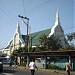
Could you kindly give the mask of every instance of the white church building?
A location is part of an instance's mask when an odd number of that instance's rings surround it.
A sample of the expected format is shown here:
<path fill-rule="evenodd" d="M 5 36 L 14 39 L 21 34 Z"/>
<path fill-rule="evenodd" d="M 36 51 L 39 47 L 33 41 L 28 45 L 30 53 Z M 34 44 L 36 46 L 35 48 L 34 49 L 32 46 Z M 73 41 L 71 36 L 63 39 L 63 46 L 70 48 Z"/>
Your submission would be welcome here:
<path fill-rule="evenodd" d="M 30 36 L 32 39 L 30 40 L 31 42 L 32 47 L 35 47 L 38 43 L 39 45 L 39 36 L 40 38 L 42 34 L 45 34 L 49 37 L 53 35 L 61 40 L 62 45 L 64 46 L 62 47 L 66 47 L 67 46 L 67 42 L 64 34 L 64 30 L 62 28 L 59 17 L 58 9 L 57 8 L 56 16 L 55 23 L 52 28 L 47 29 L 37 32 L 31 33 Z M 20 26 L 18 22 L 17 24 L 16 31 L 15 32 L 12 39 L 9 41 L 7 46 L 3 49 L 3 53 L 7 53 L 7 55 L 12 55 L 10 54 L 14 51 L 13 50 L 20 48 L 18 47 L 25 47 L 26 45 L 27 40 L 26 39 L 26 35 L 22 35 L 20 31 Z"/>

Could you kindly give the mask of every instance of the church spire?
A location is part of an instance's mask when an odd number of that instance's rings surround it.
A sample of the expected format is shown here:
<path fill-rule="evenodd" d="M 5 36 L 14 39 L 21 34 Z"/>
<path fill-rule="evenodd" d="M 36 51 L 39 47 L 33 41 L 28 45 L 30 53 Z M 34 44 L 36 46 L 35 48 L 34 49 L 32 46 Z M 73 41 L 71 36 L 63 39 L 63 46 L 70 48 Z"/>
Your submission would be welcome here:
<path fill-rule="evenodd" d="M 59 18 L 58 7 L 57 5 L 56 17 L 56 22 L 59 24 L 60 23 Z"/>
<path fill-rule="evenodd" d="M 17 24 L 16 33 L 20 33 L 20 29 L 19 22 L 17 22 Z"/>
<path fill-rule="evenodd" d="M 58 25 L 60 25 L 59 16 L 58 10 L 58 6 L 57 5 L 56 16 L 55 23 L 51 30 L 51 34 L 50 32 L 49 37 L 55 33 L 55 30 Z"/>

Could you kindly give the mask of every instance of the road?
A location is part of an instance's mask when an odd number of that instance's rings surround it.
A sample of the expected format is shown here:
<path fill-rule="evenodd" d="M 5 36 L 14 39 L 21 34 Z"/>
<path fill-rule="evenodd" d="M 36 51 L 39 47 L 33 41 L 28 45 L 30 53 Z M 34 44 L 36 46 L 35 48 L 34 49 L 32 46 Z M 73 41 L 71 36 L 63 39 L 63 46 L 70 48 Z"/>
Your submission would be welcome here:
<path fill-rule="evenodd" d="M 0 73 L 0 75 L 31 75 L 30 72 L 29 68 L 27 71 L 27 69 L 23 69 L 12 67 L 7 66 L 5 67 L 4 68 L 4 69 L 2 73 Z M 61 72 L 62 73 L 56 72 L 47 71 L 41 70 L 36 70 L 35 73 L 35 75 L 67 75 L 65 73 Z M 75 72 L 74 74 L 72 73 L 71 75 L 75 75 Z"/>
<path fill-rule="evenodd" d="M 30 72 L 30 70 L 4 70 L 0 75 L 31 75 Z M 39 71 L 39 70 L 35 72 L 35 75 L 61 75 L 57 73 L 53 73 L 41 71 Z M 62 75 L 64 75 L 64 74 L 60 74 Z"/>

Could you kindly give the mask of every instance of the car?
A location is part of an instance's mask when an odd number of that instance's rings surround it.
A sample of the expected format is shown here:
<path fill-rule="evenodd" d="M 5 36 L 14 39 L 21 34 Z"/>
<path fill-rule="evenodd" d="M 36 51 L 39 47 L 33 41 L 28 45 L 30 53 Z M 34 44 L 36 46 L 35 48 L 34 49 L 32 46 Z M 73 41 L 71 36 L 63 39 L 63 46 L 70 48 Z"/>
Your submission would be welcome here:
<path fill-rule="evenodd" d="M 1 57 L 0 59 L 0 72 L 4 71 L 3 70 L 3 63 Z"/>

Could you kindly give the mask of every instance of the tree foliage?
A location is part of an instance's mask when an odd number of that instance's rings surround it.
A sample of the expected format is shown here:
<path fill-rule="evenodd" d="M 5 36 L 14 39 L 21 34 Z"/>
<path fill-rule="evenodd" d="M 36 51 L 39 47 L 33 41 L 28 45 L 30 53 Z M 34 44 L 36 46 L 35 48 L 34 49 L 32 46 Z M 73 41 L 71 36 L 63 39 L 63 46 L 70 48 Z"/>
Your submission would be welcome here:
<path fill-rule="evenodd" d="M 44 48 L 44 50 L 60 50 L 58 49 L 62 48 L 61 41 L 58 39 L 57 39 L 53 36 L 47 38 L 47 37 L 44 33 L 39 39 L 40 45 L 41 43 L 41 48 Z"/>
<path fill-rule="evenodd" d="M 67 35 L 68 41 L 70 41 L 75 40 L 75 33 L 70 33 L 72 34 Z"/>
<path fill-rule="evenodd" d="M 69 45 L 69 46 L 64 49 L 66 50 L 75 50 L 75 45 L 73 44 Z"/>
<path fill-rule="evenodd" d="M 56 50 L 63 49 L 61 42 L 59 39 L 60 38 L 53 37 L 55 36 L 48 37 L 44 34 L 42 34 L 42 35 L 39 39 L 40 45 L 36 45 L 38 46 L 34 48 L 29 48 L 30 51 L 28 52 L 37 52 L 51 50 Z M 27 51 L 26 47 L 21 47 L 18 49 L 14 50 L 14 52 L 19 52 L 17 53 L 23 52 L 27 52 Z M 68 40 L 71 41 L 74 39 L 75 39 L 75 33 L 72 34 L 68 35 L 67 36 Z M 75 47 L 72 45 L 68 45 L 70 46 L 65 49 L 75 49 Z"/>
<path fill-rule="evenodd" d="M 14 50 L 13 53 L 15 53 L 26 52 L 26 47 L 19 47 L 19 48 Z"/>

